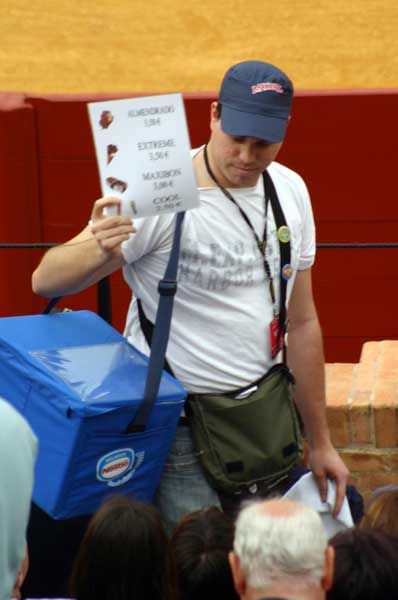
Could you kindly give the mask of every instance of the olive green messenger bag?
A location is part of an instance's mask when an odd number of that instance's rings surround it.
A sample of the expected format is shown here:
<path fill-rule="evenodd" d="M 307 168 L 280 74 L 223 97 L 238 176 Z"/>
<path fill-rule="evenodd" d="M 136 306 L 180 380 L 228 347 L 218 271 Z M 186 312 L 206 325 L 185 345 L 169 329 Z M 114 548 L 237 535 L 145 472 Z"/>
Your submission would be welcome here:
<path fill-rule="evenodd" d="M 291 395 L 292 377 L 285 364 L 276 364 L 254 387 L 258 388 L 247 397 L 226 395 L 196 395 L 188 397 L 186 408 L 196 450 L 209 483 L 216 489 L 228 494 L 269 490 L 282 481 L 301 456 L 300 429 L 296 411 Z"/>

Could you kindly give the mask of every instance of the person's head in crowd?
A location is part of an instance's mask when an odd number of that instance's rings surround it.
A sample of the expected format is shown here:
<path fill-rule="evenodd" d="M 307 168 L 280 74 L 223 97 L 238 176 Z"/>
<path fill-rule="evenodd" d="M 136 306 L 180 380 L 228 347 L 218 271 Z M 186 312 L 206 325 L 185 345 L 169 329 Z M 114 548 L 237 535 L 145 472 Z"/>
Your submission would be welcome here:
<path fill-rule="evenodd" d="M 8 403 L 0 398 L 0 600 L 8 600 L 12 597 L 20 597 L 19 589 L 22 584 L 27 568 L 26 539 L 26 531 L 29 517 L 34 475 L 34 466 L 37 450 L 37 441 L 30 427 L 23 417 Z"/>
<path fill-rule="evenodd" d="M 398 486 L 392 485 L 379 488 L 373 492 L 368 501 L 364 516 L 360 524 L 360 528 L 370 528 L 379 529 L 398 537 Z"/>
<path fill-rule="evenodd" d="M 152 506 L 125 496 L 113 496 L 106 501 L 93 516 L 86 531 L 73 567 L 70 583 L 70 594 L 77 600 L 130 600 L 134 599 L 147 600 L 173 600 L 175 596 L 175 573 L 168 539 L 165 533 L 158 511 Z"/>
<path fill-rule="evenodd" d="M 215 506 L 187 514 L 180 522 L 174 531 L 171 540 L 171 544 L 176 566 L 179 600 L 203 600 L 210 597 L 230 600 L 234 600 L 239 598 L 235 591 L 228 559 L 228 555 L 233 546 L 234 528 L 233 521 Z"/>
<path fill-rule="evenodd" d="M 266 597 L 293 598 L 297 600 L 319 600 L 325 598 L 325 593 L 331 586 L 333 574 L 333 550 L 328 544 L 327 536 L 318 513 L 311 508 L 299 503 L 281 498 L 252 503 L 243 508 L 239 514 L 235 528 L 234 549 L 230 556 L 230 562 L 236 589 L 242 600 L 255 600 Z"/>
<path fill-rule="evenodd" d="M 329 541 L 335 551 L 335 564 L 333 584 L 327 595 L 327 600 L 391 600 L 398 597 L 398 539 L 382 531 L 371 529 L 353 528 L 337 534 Z"/>

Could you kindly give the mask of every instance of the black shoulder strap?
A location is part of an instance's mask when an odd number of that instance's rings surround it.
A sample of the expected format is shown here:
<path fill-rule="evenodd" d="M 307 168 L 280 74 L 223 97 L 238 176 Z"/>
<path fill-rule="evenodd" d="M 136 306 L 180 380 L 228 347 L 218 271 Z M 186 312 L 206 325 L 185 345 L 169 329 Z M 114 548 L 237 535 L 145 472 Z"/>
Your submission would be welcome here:
<path fill-rule="evenodd" d="M 287 292 L 287 283 L 288 277 L 286 274 L 287 270 L 291 268 L 290 262 L 291 258 L 291 253 L 290 234 L 288 229 L 285 230 L 287 234 L 285 238 L 280 234 L 281 227 L 287 227 L 286 220 L 277 195 L 276 189 L 268 171 L 264 171 L 263 176 L 265 189 L 270 201 L 275 220 L 280 250 L 280 300 L 279 323 L 279 336 L 282 336 L 283 348 L 283 360 L 286 364 L 286 353 L 285 336 L 287 329 L 286 296 Z"/>
<path fill-rule="evenodd" d="M 56 305 L 57 305 L 61 298 L 61 296 L 57 297 L 55 297 L 50 299 L 44 309 L 42 314 L 49 314 L 54 311 Z"/>
<path fill-rule="evenodd" d="M 97 282 L 97 311 L 100 317 L 110 324 L 112 324 L 111 292 L 110 287 L 110 277 L 108 276 Z M 41 314 L 50 314 L 54 312 L 59 312 L 56 306 L 63 296 L 59 296 L 50 299 Z"/>

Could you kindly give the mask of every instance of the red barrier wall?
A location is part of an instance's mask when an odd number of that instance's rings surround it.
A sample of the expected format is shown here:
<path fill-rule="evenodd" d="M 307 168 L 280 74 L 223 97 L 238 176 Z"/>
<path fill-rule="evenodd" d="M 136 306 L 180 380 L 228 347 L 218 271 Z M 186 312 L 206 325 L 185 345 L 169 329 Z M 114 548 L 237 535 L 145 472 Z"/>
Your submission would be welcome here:
<path fill-rule="evenodd" d="M 395 172 L 398 153 L 398 90 L 369 90 L 365 91 L 313 92 L 301 93 L 295 100 L 292 118 L 287 139 L 278 160 L 302 174 L 310 190 L 316 223 L 318 242 L 398 242 L 398 206 L 395 189 Z M 314 290 L 325 338 L 326 357 L 329 362 L 358 362 L 362 344 L 368 340 L 396 339 L 398 335 L 398 322 L 395 311 L 398 294 L 398 249 L 319 249 L 314 270 Z"/>
<path fill-rule="evenodd" d="M 0 94 L 0 194 L 1 200 L 0 243 L 20 243 L 41 241 L 39 206 L 39 187 L 37 165 L 35 114 L 33 108 L 26 103 L 23 93 Z M 6 249 L 0 251 L 0 264 L 1 292 L 0 315 L 7 315 L 36 312 L 38 304 L 31 291 L 29 275 L 40 256 L 31 251 Z"/>
<path fill-rule="evenodd" d="M 302 174 L 310 190 L 318 232 L 318 242 L 395 242 L 397 237 L 398 206 L 395 199 L 394 165 L 398 152 L 398 121 L 397 116 L 398 90 L 302 92 L 295 98 L 292 118 L 286 141 L 278 160 Z M 132 95 L 112 95 L 25 96 L 21 94 L 0 94 L 0 187 L 3 197 L 0 242 L 63 242 L 83 227 L 90 215 L 92 203 L 100 194 L 93 146 L 85 102 Z M 395 301 L 398 296 L 397 249 L 320 249 L 314 270 L 314 290 L 325 337 L 326 357 L 329 362 L 357 361 L 362 344 L 367 340 L 398 338 L 398 324 L 395 318 Z M 0 273 L 4 282 L 0 316 L 38 312 L 45 304 L 44 300 L 35 298 L 30 289 L 30 275 L 43 250 L 0 250 Z M 216 96 L 209 94 L 184 94 L 192 147 L 204 143 L 208 138 L 209 104 Z M 129 297 L 129 293 L 119 273 L 112 276 L 112 305 L 114 326 L 122 330 Z M 96 309 L 96 288 L 62 300 L 63 307 Z"/>

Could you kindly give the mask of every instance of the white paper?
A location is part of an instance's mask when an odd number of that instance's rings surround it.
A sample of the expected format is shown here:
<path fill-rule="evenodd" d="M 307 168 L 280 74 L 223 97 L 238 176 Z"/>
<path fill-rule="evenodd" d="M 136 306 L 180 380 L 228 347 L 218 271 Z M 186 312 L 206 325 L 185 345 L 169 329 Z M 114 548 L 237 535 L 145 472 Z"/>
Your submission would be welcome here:
<path fill-rule="evenodd" d="M 286 493 L 284 497 L 294 501 L 301 502 L 317 511 L 319 513 L 326 532 L 329 538 L 341 531 L 354 526 L 353 520 L 347 498 L 345 497 L 342 506 L 336 518 L 332 515 L 336 497 L 336 482 L 328 479 L 327 496 L 326 502 L 322 502 L 317 484 L 314 476 L 312 472 L 308 472 L 301 477 Z"/>
<path fill-rule="evenodd" d="M 116 196 L 122 199 L 121 212 L 132 217 L 142 217 L 183 211 L 198 206 L 199 201 L 196 182 L 190 152 L 190 144 L 182 94 L 167 94 L 154 96 L 100 102 L 88 103 L 88 111 L 93 134 L 102 191 L 104 196 Z"/>

